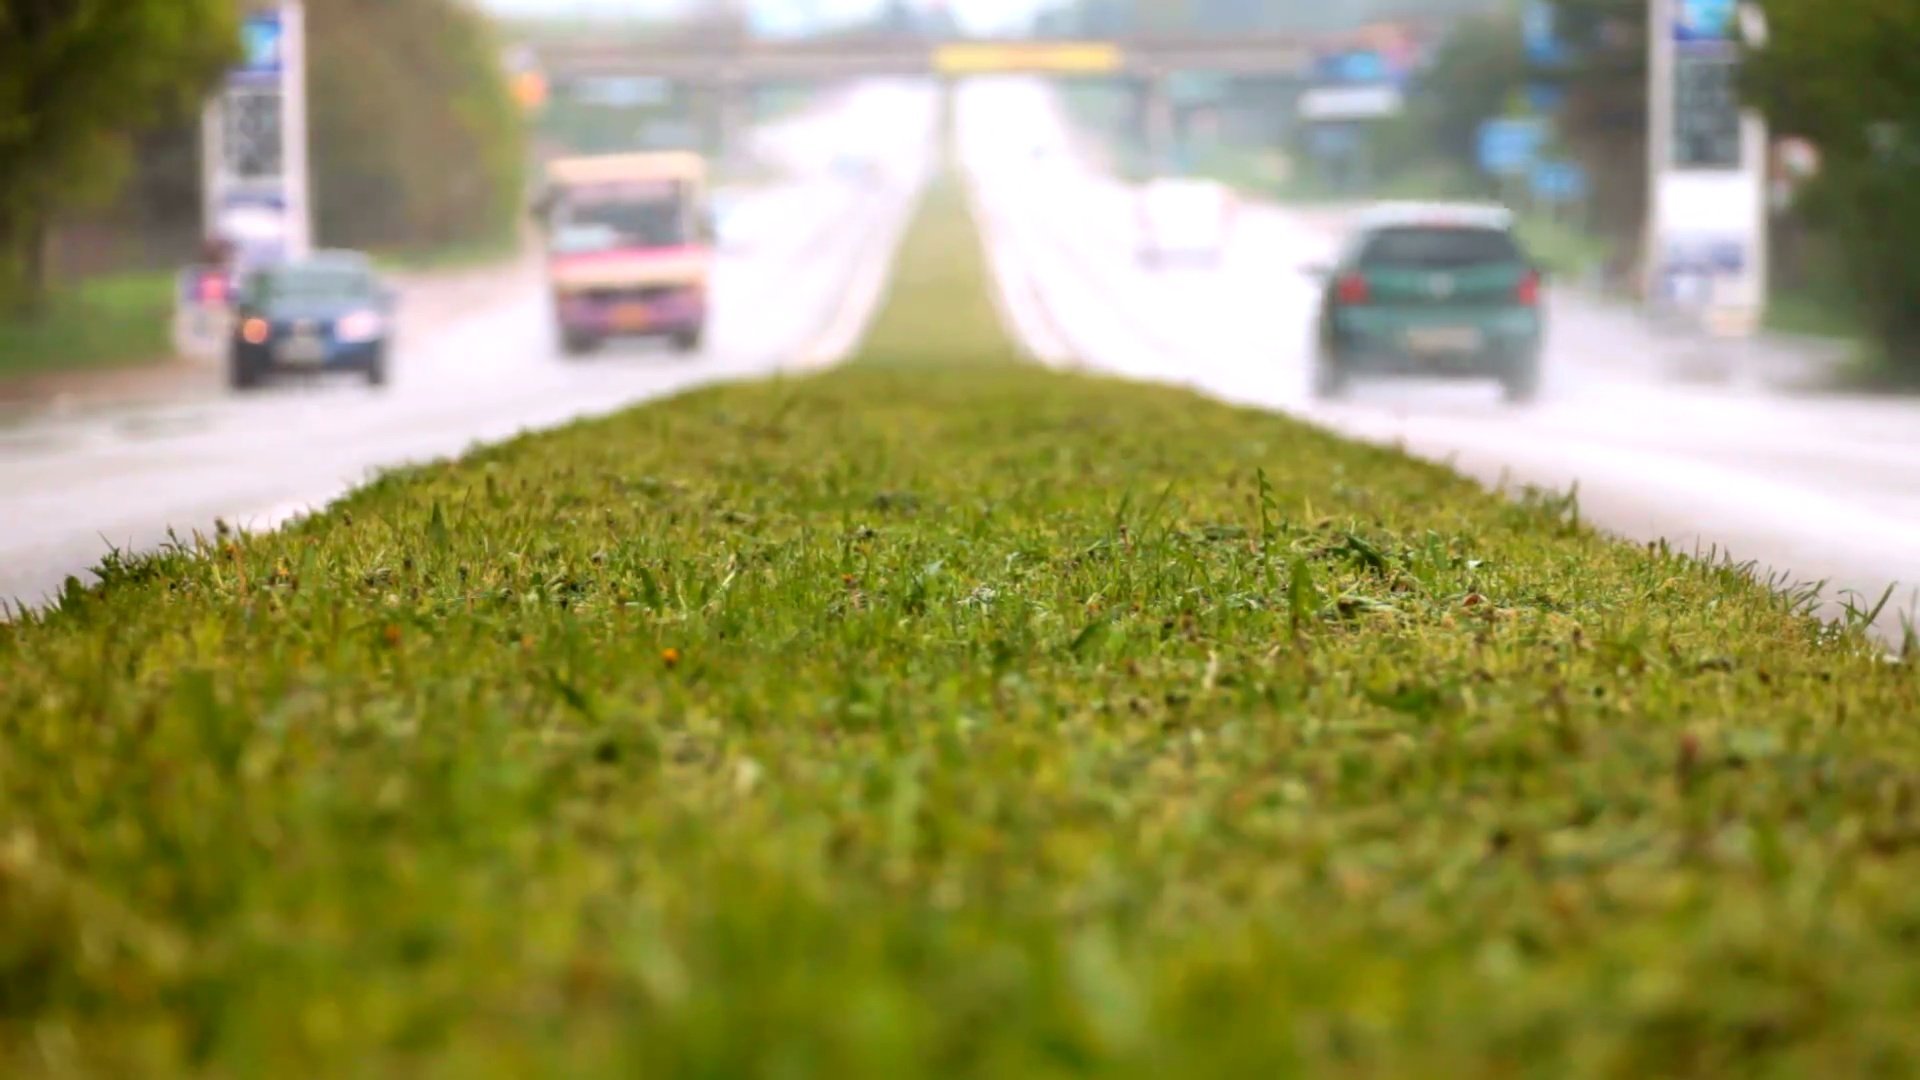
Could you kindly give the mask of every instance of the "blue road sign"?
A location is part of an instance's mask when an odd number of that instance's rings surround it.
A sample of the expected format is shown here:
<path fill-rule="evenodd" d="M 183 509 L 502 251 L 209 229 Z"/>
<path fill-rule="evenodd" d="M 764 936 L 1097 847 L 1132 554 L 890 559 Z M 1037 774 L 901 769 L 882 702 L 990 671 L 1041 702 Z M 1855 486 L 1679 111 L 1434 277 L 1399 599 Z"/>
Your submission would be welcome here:
<path fill-rule="evenodd" d="M 1577 202 L 1585 198 L 1588 192 L 1588 180 L 1585 170 L 1577 163 L 1569 161 L 1542 161 L 1534 167 L 1531 178 L 1531 185 L 1534 195 L 1541 201 L 1560 204 Z"/>
<path fill-rule="evenodd" d="M 259 12 L 246 17 L 242 25 L 242 63 L 231 73 L 235 78 L 244 81 L 278 81 L 283 69 L 284 28 L 279 12 Z"/>
<path fill-rule="evenodd" d="M 1684 43 L 1720 43 L 1732 41 L 1738 4 L 1737 0 L 1676 0 L 1674 33 L 1676 41 Z"/>
<path fill-rule="evenodd" d="M 1555 7 L 1547 0 L 1529 0 L 1522 13 L 1522 26 L 1525 51 L 1530 62 L 1542 66 L 1556 66 L 1566 61 L 1566 52 L 1563 43 L 1559 40 Z"/>
<path fill-rule="evenodd" d="M 1546 128 L 1543 121 L 1533 118 L 1504 118 L 1486 121 L 1479 129 L 1477 151 L 1481 170 L 1493 175 L 1508 176 L 1524 175 L 1531 170 L 1546 136 Z"/>
<path fill-rule="evenodd" d="M 1375 51 L 1357 50 L 1322 56 L 1316 64 L 1316 75 L 1321 81 L 1354 84 L 1389 82 L 1395 75 L 1385 57 Z"/>

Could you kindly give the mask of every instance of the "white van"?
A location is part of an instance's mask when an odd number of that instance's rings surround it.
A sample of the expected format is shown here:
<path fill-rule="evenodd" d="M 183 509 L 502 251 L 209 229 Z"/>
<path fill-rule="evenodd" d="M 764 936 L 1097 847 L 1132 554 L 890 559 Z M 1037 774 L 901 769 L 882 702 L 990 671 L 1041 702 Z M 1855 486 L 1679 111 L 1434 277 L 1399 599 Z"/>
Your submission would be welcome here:
<path fill-rule="evenodd" d="M 1212 264 L 1219 260 L 1230 235 L 1234 204 L 1233 194 L 1223 185 L 1213 180 L 1189 178 L 1158 178 L 1143 186 L 1139 195 L 1139 259 L 1148 267 L 1178 260 Z"/>

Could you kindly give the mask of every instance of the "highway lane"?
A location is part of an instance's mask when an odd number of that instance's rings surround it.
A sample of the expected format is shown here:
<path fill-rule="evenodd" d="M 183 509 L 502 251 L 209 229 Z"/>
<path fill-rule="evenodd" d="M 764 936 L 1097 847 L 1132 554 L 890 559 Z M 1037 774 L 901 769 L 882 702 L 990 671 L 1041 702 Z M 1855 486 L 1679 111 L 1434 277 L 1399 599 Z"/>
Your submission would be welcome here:
<path fill-rule="evenodd" d="M 958 107 L 961 149 L 998 268 L 1025 300 L 1024 337 L 1046 327 L 1035 352 L 1071 355 L 1091 369 L 1192 387 L 1226 400 L 1284 411 L 1338 431 L 1446 462 L 1490 484 L 1520 483 L 1578 492 L 1583 517 L 1620 535 L 1730 556 L 1799 582 L 1826 581 L 1827 613 L 1835 616 L 1849 597 L 1876 600 L 1890 584 L 1900 585 L 1875 629 L 1896 640 L 1920 586 L 1920 406 L 1910 401 L 1791 392 L 1788 385 L 1818 369 L 1822 359 L 1762 343 L 1742 348 L 1662 334 L 1627 313 L 1557 288 L 1550 299 L 1550 338 L 1542 398 L 1534 407 L 1509 407 L 1490 385 L 1404 382 L 1361 383 L 1347 400 L 1324 404 L 1309 396 L 1310 327 L 1318 287 L 1300 268 L 1330 256 L 1346 214 L 1255 206 L 1245 210 L 1221 266 L 1148 271 L 1135 262 L 1131 190 L 1080 156 L 1053 95 L 1032 81 L 1003 80 L 966 85 Z"/>
<path fill-rule="evenodd" d="M 388 387 L 373 390 L 354 381 L 277 385 L 240 397 L 197 383 L 173 401 L 49 411 L 0 424 L 0 597 L 38 604 L 69 574 L 83 575 L 109 547 L 137 551 L 225 523 L 263 529 L 332 499 L 380 469 L 457 453 L 473 444 L 608 411 L 705 383 L 824 363 L 851 347 L 871 307 L 926 170 L 935 99 L 926 88 L 874 83 L 816 113 L 789 120 L 761 137 L 773 146 L 871 149 L 886 139 L 898 167 L 881 186 L 855 185 L 822 174 L 739 196 L 740 229 L 716 262 L 709 341 L 698 356 L 681 356 L 655 344 L 616 344 L 585 358 L 564 358 L 555 345 L 536 260 L 526 260 L 482 307 L 422 326 L 403 323 Z"/>

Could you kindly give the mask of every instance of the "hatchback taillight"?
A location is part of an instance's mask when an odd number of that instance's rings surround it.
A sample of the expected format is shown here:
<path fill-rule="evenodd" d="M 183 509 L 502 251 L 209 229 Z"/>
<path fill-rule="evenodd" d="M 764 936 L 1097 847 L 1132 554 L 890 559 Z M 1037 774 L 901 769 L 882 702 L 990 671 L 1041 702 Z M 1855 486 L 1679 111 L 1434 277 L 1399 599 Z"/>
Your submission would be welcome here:
<path fill-rule="evenodd" d="M 1518 304 L 1529 307 L 1537 306 L 1540 300 L 1541 288 L 1541 278 L 1538 272 L 1530 270 L 1524 274 L 1516 288 L 1515 299 Z"/>
<path fill-rule="evenodd" d="M 1347 274 L 1338 278 L 1335 284 L 1335 295 L 1337 303 L 1344 306 L 1362 305 L 1370 300 L 1370 289 L 1366 278 L 1359 274 Z"/>

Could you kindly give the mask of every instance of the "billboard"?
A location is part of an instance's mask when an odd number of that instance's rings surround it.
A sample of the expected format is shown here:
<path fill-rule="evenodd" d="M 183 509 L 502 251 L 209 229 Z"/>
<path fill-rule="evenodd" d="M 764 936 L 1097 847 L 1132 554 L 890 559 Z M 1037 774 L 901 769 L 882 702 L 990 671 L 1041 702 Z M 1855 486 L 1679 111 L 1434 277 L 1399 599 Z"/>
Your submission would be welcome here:
<path fill-rule="evenodd" d="M 302 9 L 297 0 L 285 0 L 247 12 L 241 23 L 241 60 L 228 72 L 214 100 L 209 104 L 203 126 L 207 148 L 204 178 L 205 228 L 210 236 L 225 240 L 242 262 L 273 261 L 303 254 L 309 248 Z"/>
<path fill-rule="evenodd" d="M 1758 326 L 1767 293 L 1766 231 L 1768 208 L 1766 137 L 1763 121 L 1742 106 L 1737 87 L 1741 9 L 1738 0 L 1652 0 L 1650 14 L 1653 46 L 1649 73 L 1654 126 L 1649 146 L 1650 202 L 1646 291 L 1649 301 L 1665 313 L 1681 315 L 1724 333 L 1747 334 Z"/>

